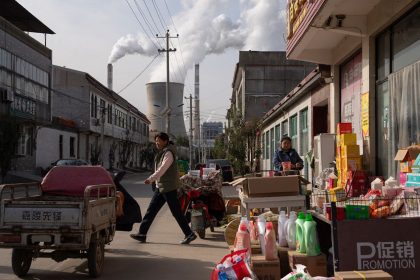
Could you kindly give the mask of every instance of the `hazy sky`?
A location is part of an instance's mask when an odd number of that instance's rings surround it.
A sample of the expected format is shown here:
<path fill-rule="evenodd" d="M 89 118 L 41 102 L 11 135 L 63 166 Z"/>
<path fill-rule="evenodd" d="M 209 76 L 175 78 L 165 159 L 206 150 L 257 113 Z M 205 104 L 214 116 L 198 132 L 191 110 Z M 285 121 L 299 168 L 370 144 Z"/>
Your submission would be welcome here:
<path fill-rule="evenodd" d="M 165 36 L 165 31 L 169 28 L 171 35 L 179 34 L 179 39 L 172 39 L 170 48 L 177 48 L 177 52 L 171 54 L 171 69 L 170 80 L 185 83 L 184 96 L 194 95 L 194 63 L 200 63 L 200 95 L 201 121 L 224 121 L 232 91 L 231 85 L 240 50 L 271 51 L 284 50 L 285 0 L 66 0 L 16 0 L 57 34 L 47 36 L 47 45 L 53 52 L 53 64 L 87 72 L 103 84 L 107 86 L 106 71 L 108 62 L 112 61 L 114 69 L 114 90 L 147 115 L 146 82 L 166 81 L 165 54 L 153 59 L 158 53 L 156 48 L 166 48 L 164 40 L 155 38 L 157 32 L 161 36 Z M 44 43 L 42 35 L 31 33 L 30 35 Z M 128 87 L 122 91 L 140 72 L 144 72 Z M 184 113 L 188 112 L 188 106 L 184 105 Z"/>

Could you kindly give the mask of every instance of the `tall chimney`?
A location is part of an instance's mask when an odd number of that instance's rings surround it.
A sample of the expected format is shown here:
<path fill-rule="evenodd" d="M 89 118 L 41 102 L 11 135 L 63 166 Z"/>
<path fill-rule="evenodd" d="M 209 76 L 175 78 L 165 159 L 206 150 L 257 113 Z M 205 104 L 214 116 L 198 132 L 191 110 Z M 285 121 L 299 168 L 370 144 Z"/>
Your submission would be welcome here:
<path fill-rule="evenodd" d="M 110 62 L 107 66 L 107 79 L 108 89 L 113 90 L 113 67 L 111 63 Z"/>
<path fill-rule="evenodd" d="M 194 118 L 194 123 L 193 128 L 194 126 L 193 134 L 193 138 L 194 136 L 193 142 L 198 146 L 200 146 L 200 119 L 199 98 L 199 64 L 195 64 L 195 88 L 194 105 L 195 109 Z"/>

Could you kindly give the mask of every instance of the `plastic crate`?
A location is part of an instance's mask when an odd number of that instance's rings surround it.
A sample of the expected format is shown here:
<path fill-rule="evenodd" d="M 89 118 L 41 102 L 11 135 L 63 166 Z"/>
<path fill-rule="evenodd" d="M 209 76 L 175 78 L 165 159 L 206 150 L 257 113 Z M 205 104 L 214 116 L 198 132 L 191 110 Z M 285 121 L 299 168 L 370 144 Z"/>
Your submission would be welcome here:
<path fill-rule="evenodd" d="M 360 220 L 369 219 L 369 206 L 367 205 L 354 205 L 347 204 L 345 207 L 346 219 L 351 220 Z"/>

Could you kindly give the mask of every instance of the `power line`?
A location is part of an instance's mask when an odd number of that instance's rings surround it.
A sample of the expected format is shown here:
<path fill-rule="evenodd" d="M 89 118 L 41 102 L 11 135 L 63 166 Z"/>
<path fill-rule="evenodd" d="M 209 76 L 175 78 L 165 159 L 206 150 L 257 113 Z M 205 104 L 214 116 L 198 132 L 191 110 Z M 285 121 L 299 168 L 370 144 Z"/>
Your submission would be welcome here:
<path fill-rule="evenodd" d="M 148 36 L 151 41 L 157 49 L 159 48 L 154 42 L 148 34 L 146 30 L 141 22 L 137 16 L 134 10 L 128 1 L 129 0 L 126 0 L 126 2 L 128 5 L 130 9 L 140 25 L 144 32 L 146 36 Z"/>
<path fill-rule="evenodd" d="M 137 76 L 124 87 L 119 91 L 117 93 L 119 94 L 128 87 L 138 78 L 142 75 L 145 71 L 154 61 L 160 54 L 159 52 L 149 63 Z"/>
<path fill-rule="evenodd" d="M 154 37 L 156 32 L 157 31 L 152 30 L 151 25 L 148 20 L 146 16 L 144 14 L 137 1 L 138 0 L 134 0 L 135 6 L 136 4 L 137 9 L 140 13 L 140 14 L 142 17 L 144 21 L 148 27 L 149 30 L 151 35 Z M 156 40 L 158 45 L 161 49 L 162 47 L 158 41 Z"/>
<path fill-rule="evenodd" d="M 160 16 L 160 11 L 155 1 L 156 0 L 152 0 L 153 5 L 155 9 L 159 20 L 163 28 L 164 31 L 166 29 L 165 25 L 166 26 L 166 22 L 165 24 L 162 22 L 161 14 Z"/>
<path fill-rule="evenodd" d="M 149 15 L 153 22 L 155 27 L 156 27 L 156 29 L 155 33 L 159 33 L 159 28 L 157 26 L 156 22 L 154 21 L 154 17 L 153 17 L 149 8 L 147 4 L 146 0 L 143 0 L 144 3 L 149 14 Z"/>

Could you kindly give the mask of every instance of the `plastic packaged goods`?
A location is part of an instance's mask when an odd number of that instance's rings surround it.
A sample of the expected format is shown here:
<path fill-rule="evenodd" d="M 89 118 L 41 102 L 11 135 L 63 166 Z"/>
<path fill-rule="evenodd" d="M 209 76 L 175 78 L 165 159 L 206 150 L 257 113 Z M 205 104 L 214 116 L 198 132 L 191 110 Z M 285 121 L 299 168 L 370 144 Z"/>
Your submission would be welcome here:
<path fill-rule="evenodd" d="M 258 233 L 262 254 L 265 255 L 265 239 L 264 239 L 266 227 L 266 222 L 265 218 L 263 214 L 262 213 L 259 217 L 258 215 L 257 223 Z"/>
<path fill-rule="evenodd" d="M 286 228 L 287 244 L 289 248 L 295 250 L 296 248 L 296 224 L 297 216 L 295 211 L 291 211 L 289 217 L 288 221 L 286 223 Z"/>
<path fill-rule="evenodd" d="M 286 230 L 286 224 L 288 220 L 285 211 L 280 211 L 280 214 L 278 220 L 278 240 L 279 246 L 285 247 L 286 245 L 287 247 Z"/>
<path fill-rule="evenodd" d="M 248 252 L 252 251 L 251 250 L 251 244 L 250 235 L 246 223 L 240 223 L 235 239 L 234 244 L 234 251 L 236 251 L 244 249 L 248 249 Z"/>
<path fill-rule="evenodd" d="M 300 252 L 301 253 L 306 253 L 305 243 L 304 228 L 305 217 L 305 213 L 301 212 L 299 212 L 298 217 L 296 221 L 296 251 Z"/>
<path fill-rule="evenodd" d="M 316 256 L 320 254 L 320 248 L 316 227 L 317 223 L 313 220 L 312 215 L 308 213 L 305 220 L 304 225 L 304 238 L 305 242 L 306 254 L 309 256 Z"/>
<path fill-rule="evenodd" d="M 275 230 L 274 230 L 272 222 L 267 222 L 266 226 L 266 230 L 264 238 L 265 240 L 265 250 L 264 255 L 266 260 L 274 260 L 278 259 L 278 254 L 276 242 Z"/>

